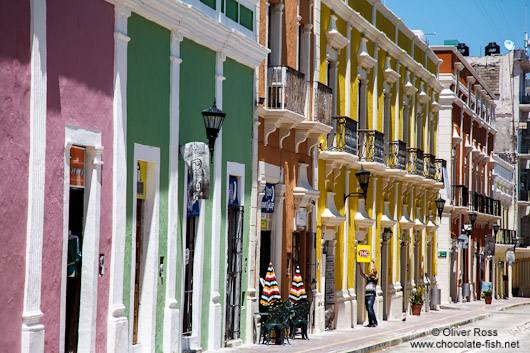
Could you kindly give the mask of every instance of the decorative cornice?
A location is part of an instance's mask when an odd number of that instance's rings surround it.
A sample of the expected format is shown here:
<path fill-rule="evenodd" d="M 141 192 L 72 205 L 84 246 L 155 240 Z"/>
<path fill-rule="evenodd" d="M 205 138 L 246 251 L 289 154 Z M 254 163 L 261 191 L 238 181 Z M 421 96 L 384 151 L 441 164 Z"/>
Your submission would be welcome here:
<path fill-rule="evenodd" d="M 141 0 L 125 0 L 123 3 L 133 11 L 150 20 L 162 26 L 171 30 L 177 29 L 183 36 L 188 38 L 215 51 L 224 51 L 230 57 L 236 61 L 252 68 L 258 67 L 266 57 L 270 50 L 260 45 L 248 35 L 227 26 L 204 13 L 191 5 L 178 0 L 152 0 L 148 2 Z"/>
<path fill-rule="evenodd" d="M 385 33 L 377 29 L 358 12 L 349 7 L 347 3 L 341 0 L 322 0 L 324 4 L 334 11 L 334 14 L 340 17 L 371 41 L 379 44 L 380 48 L 393 57 L 400 60 L 404 66 L 408 67 L 411 71 L 416 72 L 419 77 L 426 82 L 430 82 L 431 77 L 436 79 L 436 76 L 430 72 L 420 64 L 415 61 L 406 51 L 397 45 L 394 41 L 387 37 Z M 415 44 L 420 47 L 429 57 L 435 63 L 440 62 L 440 60 L 431 49 L 422 42 Z M 415 35 L 404 24 L 400 31 L 408 36 L 408 38 L 415 38 Z M 436 81 L 434 81 L 434 89 L 438 92 L 442 91 L 442 86 Z M 399 23 L 400 21 L 397 17 L 394 22 Z"/>

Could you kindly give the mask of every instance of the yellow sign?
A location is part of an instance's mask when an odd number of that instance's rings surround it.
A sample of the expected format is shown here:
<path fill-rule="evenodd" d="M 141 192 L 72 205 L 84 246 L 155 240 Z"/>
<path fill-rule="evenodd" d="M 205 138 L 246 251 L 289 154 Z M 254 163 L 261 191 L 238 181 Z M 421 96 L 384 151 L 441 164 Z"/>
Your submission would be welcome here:
<path fill-rule="evenodd" d="M 137 198 L 140 199 L 144 199 L 145 201 L 146 195 L 146 176 L 147 162 L 143 161 L 137 161 Z"/>
<path fill-rule="evenodd" d="M 357 262 L 364 263 L 370 263 L 371 259 L 371 246 L 369 245 L 357 245 Z"/>

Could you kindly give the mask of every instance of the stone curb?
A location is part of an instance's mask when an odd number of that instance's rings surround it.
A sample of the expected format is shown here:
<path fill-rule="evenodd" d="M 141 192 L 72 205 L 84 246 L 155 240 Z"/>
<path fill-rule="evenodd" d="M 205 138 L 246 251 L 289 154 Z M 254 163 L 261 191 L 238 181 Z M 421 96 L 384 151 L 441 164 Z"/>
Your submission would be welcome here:
<path fill-rule="evenodd" d="M 502 311 L 510 309 L 516 307 L 526 305 L 530 305 L 530 300 L 526 302 L 516 303 L 512 304 L 508 304 L 504 306 L 500 306 L 497 308 L 493 310 L 497 311 Z M 469 308 L 460 308 L 452 306 L 448 306 L 440 305 L 439 308 L 445 310 L 473 310 Z"/>
<path fill-rule="evenodd" d="M 388 340 L 378 342 L 374 344 L 367 345 L 360 347 L 352 349 L 336 351 L 342 353 L 365 353 L 378 351 L 384 349 L 419 338 L 431 335 L 434 328 L 437 328 L 441 330 L 452 327 L 456 326 L 460 326 L 475 322 L 491 316 L 492 314 L 488 313 L 460 321 L 431 328 L 431 329 L 404 335 L 400 337 L 392 338 Z"/>

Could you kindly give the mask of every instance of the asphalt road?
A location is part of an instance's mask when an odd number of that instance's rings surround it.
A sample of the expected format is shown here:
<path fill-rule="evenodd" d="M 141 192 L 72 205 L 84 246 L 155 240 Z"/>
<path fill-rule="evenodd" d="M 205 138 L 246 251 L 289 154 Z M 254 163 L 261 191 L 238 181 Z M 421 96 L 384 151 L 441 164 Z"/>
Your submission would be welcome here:
<path fill-rule="evenodd" d="M 443 330 L 433 329 L 432 335 L 395 346 L 381 351 L 382 352 L 443 352 L 447 353 L 460 352 L 489 352 L 502 353 L 515 352 L 519 353 L 524 352 L 530 352 L 530 305 L 516 307 L 503 311 L 490 311 L 492 316 L 476 322 L 466 325 Z"/>

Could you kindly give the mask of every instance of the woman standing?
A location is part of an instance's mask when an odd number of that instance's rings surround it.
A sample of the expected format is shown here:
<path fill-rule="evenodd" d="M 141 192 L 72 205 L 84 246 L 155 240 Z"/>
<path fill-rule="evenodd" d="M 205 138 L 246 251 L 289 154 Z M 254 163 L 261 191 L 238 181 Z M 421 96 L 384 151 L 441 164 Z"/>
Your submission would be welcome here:
<path fill-rule="evenodd" d="M 375 313 L 373 307 L 376 295 L 376 288 L 378 281 L 377 271 L 374 267 L 373 269 L 374 261 L 372 258 L 371 262 L 372 264 L 372 268 L 367 276 L 363 271 L 360 263 L 358 263 L 360 272 L 363 277 L 367 280 L 365 291 L 365 306 L 368 313 L 369 323 L 368 327 L 377 327 L 378 325 Z"/>

